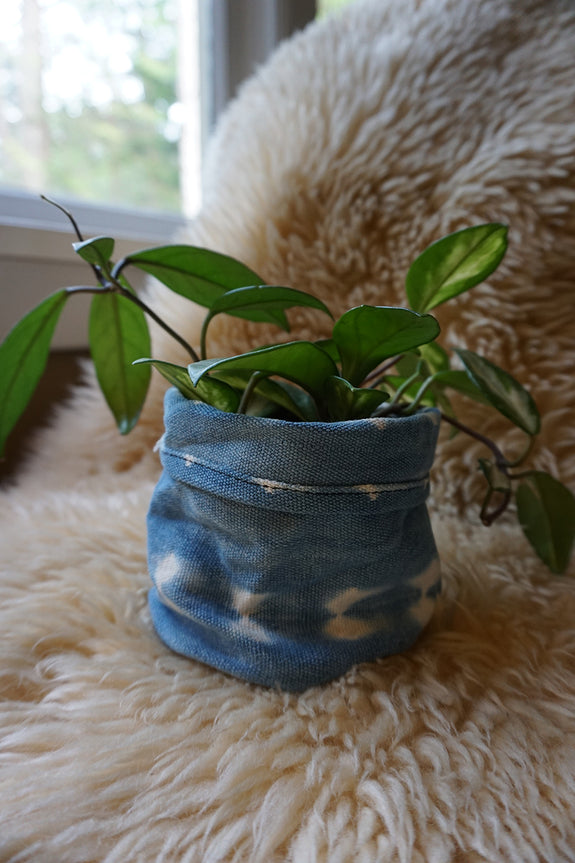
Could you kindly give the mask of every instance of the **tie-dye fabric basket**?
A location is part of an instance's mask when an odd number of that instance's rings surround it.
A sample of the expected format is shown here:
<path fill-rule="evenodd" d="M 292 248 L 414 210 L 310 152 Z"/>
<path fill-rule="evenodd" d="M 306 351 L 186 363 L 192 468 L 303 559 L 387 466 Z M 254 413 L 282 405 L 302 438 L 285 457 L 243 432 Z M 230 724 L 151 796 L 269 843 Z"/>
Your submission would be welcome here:
<path fill-rule="evenodd" d="M 165 433 L 159 445 L 164 472 L 153 494 L 148 517 L 149 566 L 153 584 L 149 599 L 153 622 L 161 639 L 173 650 L 254 683 L 296 691 L 336 678 L 356 663 L 400 652 L 412 645 L 431 616 L 440 587 L 439 562 L 425 503 L 439 424 L 439 413 L 432 408 L 404 418 L 367 419 L 334 423 L 300 423 L 221 412 L 203 403 L 188 400 L 172 388 L 165 397 Z"/>

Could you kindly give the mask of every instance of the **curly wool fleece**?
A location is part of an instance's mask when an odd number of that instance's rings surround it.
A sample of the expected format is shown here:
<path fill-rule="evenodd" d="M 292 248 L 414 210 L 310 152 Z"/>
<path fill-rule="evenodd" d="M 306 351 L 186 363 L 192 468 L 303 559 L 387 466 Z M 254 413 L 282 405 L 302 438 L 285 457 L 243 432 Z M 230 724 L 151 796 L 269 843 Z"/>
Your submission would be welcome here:
<path fill-rule="evenodd" d="M 17 486 L 2 497 L 0 721 L 0 860 L 51 863 L 151 861 L 361 863 L 571 863 L 575 858 L 575 587 L 569 578 L 553 578 L 537 561 L 511 520 L 486 531 L 477 525 L 475 461 L 479 451 L 462 438 L 442 442 L 434 474 L 432 512 L 445 580 L 441 606 L 423 637 L 406 654 L 359 666 L 338 681 L 295 696 L 250 686 L 169 652 L 155 637 L 146 610 L 145 512 L 160 467 L 151 447 L 161 432 L 163 384 L 156 380 L 141 423 L 129 437 L 119 438 L 91 380 L 43 435 Z M 282 47 L 245 87 L 220 124 L 208 160 L 205 203 L 188 240 L 235 255 L 270 281 L 313 290 L 337 313 L 352 304 L 403 302 L 403 280 L 409 262 L 427 243 L 452 230 L 492 219 L 511 224 L 509 254 L 489 282 L 438 312 L 445 342 L 483 351 L 528 384 L 546 417 L 535 463 L 574 483 L 575 91 L 575 7 L 568 0 L 376 0 L 314 26 Z M 236 352 L 277 335 L 259 326 L 223 319 L 214 323 L 211 352 Z M 201 317 L 157 285 L 149 295 L 188 338 L 196 338 Z M 497 417 L 481 418 L 482 428 L 511 448 L 519 442 Z M 295 335 L 321 335 L 319 317 L 302 311 L 293 315 Z M 159 333 L 154 355 L 177 361 L 179 353 Z M 463 419 L 477 421 L 476 407 L 460 404 Z"/>

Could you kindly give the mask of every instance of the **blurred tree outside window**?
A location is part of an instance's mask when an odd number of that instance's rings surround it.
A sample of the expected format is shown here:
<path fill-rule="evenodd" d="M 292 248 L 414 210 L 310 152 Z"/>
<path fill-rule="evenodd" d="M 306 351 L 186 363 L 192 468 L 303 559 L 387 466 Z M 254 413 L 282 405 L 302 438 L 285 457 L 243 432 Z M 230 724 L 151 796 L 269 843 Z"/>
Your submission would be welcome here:
<path fill-rule="evenodd" d="M 16 0 L 3 5 L 0 35 L 0 187 L 86 200 L 103 204 L 194 215 L 200 204 L 200 154 L 201 150 L 198 0 Z"/>
<path fill-rule="evenodd" d="M 336 12 L 345 6 L 356 1 L 354 0 L 317 0 L 317 17 L 323 17 L 329 14 Z"/>

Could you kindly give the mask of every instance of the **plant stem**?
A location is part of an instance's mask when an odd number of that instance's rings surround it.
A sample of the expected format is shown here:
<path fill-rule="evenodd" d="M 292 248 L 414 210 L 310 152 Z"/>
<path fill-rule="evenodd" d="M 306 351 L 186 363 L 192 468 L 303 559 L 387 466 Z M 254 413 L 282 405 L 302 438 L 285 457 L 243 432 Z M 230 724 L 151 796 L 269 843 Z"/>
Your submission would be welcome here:
<path fill-rule="evenodd" d="M 400 385 L 390 402 L 385 403 L 384 407 L 383 407 L 372 414 L 373 417 L 387 416 L 398 403 L 404 393 L 417 379 L 420 376 L 422 363 L 420 361 L 415 372 Z"/>
<path fill-rule="evenodd" d="M 194 362 L 199 362 L 199 357 L 193 347 L 156 314 L 148 305 L 135 294 L 124 288 L 118 281 L 113 281 L 111 289 L 120 294 L 134 303 L 181 345 L 189 354 Z"/>
<path fill-rule="evenodd" d="M 256 387 L 261 378 L 266 376 L 265 373 L 256 370 L 251 376 L 242 395 L 237 411 L 238 414 L 245 414 L 247 406 Z"/>
<path fill-rule="evenodd" d="M 518 458 L 511 462 L 507 462 L 509 467 L 516 467 L 523 463 L 528 457 L 531 453 L 535 442 L 535 436 L 531 435 L 530 434 L 527 445 L 524 451 Z"/>
<path fill-rule="evenodd" d="M 489 513 L 487 509 L 493 495 L 493 489 L 490 488 L 486 497 L 483 503 L 480 515 L 481 522 L 486 526 L 491 526 L 496 519 L 501 516 L 507 508 L 511 499 L 511 490 L 508 490 L 502 493 L 502 499 L 499 505 Z"/>
<path fill-rule="evenodd" d="M 146 304 L 138 297 L 136 293 L 132 293 L 125 288 L 119 280 L 122 270 L 130 263 L 129 258 L 122 258 L 114 267 L 111 274 L 112 283 L 115 289 L 131 300 L 137 305 L 187 351 L 194 362 L 198 362 L 200 358 L 194 348 L 166 323 Z M 122 278 L 127 282 L 126 277 Z"/>
<path fill-rule="evenodd" d="M 89 293 L 95 294 L 110 293 L 118 293 L 135 304 L 150 317 L 182 346 L 190 355 L 194 363 L 198 362 L 199 358 L 192 346 L 187 342 L 157 315 L 145 302 L 118 283 L 107 283 L 101 288 L 85 286 L 78 286 L 67 288 L 66 292 L 70 294 Z"/>
<path fill-rule="evenodd" d="M 426 379 L 418 391 L 410 405 L 407 408 L 405 413 L 410 414 L 414 412 L 418 407 L 425 393 L 434 381 L 435 377 L 434 374 Z"/>
<path fill-rule="evenodd" d="M 97 294 L 108 293 L 112 291 L 109 287 L 105 287 L 77 286 L 73 286 L 65 289 L 66 293 L 71 294 L 77 294 L 86 293 Z"/>
<path fill-rule="evenodd" d="M 379 384 L 387 371 L 391 368 L 404 356 L 400 354 L 389 359 L 377 368 L 368 374 L 361 385 L 364 386 L 369 385 L 369 388 L 376 388 Z"/>
<path fill-rule="evenodd" d="M 79 242 L 84 242 L 84 238 L 75 219 L 70 211 L 60 204 L 41 193 L 40 198 L 58 209 L 69 219 Z M 99 268 L 94 264 L 89 264 L 99 282 L 104 286 L 105 282 L 104 278 Z"/>
<path fill-rule="evenodd" d="M 206 359 L 206 344 L 207 328 L 211 320 L 209 312 L 204 319 L 201 331 L 200 340 L 200 355 L 202 360 Z"/>
<path fill-rule="evenodd" d="M 71 213 L 65 207 L 41 193 L 40 198 L 58 209 L 63 213 L 64 213 L 71 223 L 78 239 L 80 242 L 84 242 L 84 238 L 75 219 Z"/>
<path fill-rule="evenodd" d="M 495 457 L 497 467 L 507 476 L 507 469 L 509 465 L 502 452 L 492 440 L 478 432 L 465 425 L 455 418 L 441 412 L 441 418 L 456 428 L 479 441 L 489 448 Z"/>

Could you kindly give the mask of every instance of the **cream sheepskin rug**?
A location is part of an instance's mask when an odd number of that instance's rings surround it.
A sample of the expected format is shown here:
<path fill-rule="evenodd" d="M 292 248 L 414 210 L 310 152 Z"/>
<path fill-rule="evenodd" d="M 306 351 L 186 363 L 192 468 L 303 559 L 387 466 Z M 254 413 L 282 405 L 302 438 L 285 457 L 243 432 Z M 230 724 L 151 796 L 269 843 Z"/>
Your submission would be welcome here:
<path fill-rule="evenodd" d="M 132 861 L 348 863 L 501 863 L 565 863 L 575 860 L 575 580 L 550 575 L 533 555 L 511 516 L 489 530 L 478 525 L 475 461 L 481 450 L 460 437 L 440 444 L 430 504 L 445 576 L 442 602 L 429 628 L 409 653 L 353 668 L 344 678 L 298 696 L 257 688 L 171 653 L 154 635 L 146 605 L 145 513 L 161 468 L 152 448 L 162 429 L 162 382 L 157 379 L 139 427 L 127 438 L 119 438 L 87 370 L 87 382 L 37 442 L 36 454 L 1 500 L 0 859 L 12 863 L 128 863 Z M 401 303 L 407 264 L 431 241 L 452 230 L 494 219 L 510 224 L 510 248 L 504 263 L 488 283 L 438 311 L 446 345 L 470 346 L 514 371 L 531 389 L 546 417 L 534 463 L 575 486 L 575 5 L 568 0 L 380 0 L 354 8 L 295 37 L 249 82 L 222 121 L 209 155 L 206 201 L 188 240 L 232 254 L 273 282 L 312 290 L 338 313 L 359 302 Z M 236 352 L 278 336 L 270 330 L 228 319 L 213 327 L 212 352 Z M 149 288 L 151 302 L 194 339 L 202 316 L 158 286 Z M 519 439 L 491 414 L 481 426 L 512 452 Z M 300 312 L 292 316 L 296 334 L 320 337 L 321 316 Z M 179 353 L 158 335 L 154 355 L 177 361 Z M 460 403 L 461 416 L 473 422 L 476 408 Z"/>

